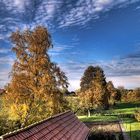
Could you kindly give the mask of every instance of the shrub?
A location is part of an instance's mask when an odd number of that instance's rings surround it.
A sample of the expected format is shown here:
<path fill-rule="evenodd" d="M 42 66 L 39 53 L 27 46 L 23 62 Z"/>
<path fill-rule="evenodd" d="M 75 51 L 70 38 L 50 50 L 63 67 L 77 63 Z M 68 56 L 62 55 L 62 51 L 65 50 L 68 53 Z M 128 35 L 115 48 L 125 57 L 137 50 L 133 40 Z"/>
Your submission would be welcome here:
<path fill-rule="evenodd" d="M 136 120 L 140 122 L 140 110 L 137 110 L 134 115 L 135 115 Z"/>

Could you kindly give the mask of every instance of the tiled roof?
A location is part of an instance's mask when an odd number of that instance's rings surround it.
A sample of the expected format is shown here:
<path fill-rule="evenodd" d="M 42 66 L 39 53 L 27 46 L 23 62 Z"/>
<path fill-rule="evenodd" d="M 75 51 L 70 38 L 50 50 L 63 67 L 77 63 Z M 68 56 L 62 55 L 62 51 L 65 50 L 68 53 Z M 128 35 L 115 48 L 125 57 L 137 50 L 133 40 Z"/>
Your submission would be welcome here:
<path fill-rule="evenodd" d="M 68 112 L 62 113 L 57 115 L 42 121 L 38 123 L 32 125 L 23 129 L 21 129 L 17 131 L 2 136 L 1 139 L 8 140 L 86 140 L 88 136 L 89 132 L 89 128 L 83 123 L 79 121 L 77 117 L 70 111 L 66 111 Z"/>

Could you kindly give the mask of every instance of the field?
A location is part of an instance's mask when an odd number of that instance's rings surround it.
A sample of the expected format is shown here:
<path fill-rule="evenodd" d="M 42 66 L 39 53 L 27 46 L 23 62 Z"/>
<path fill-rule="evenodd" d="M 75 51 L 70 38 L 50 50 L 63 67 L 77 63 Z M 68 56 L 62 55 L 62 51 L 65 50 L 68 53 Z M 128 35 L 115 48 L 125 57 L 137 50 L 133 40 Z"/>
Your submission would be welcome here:
<path fill-rule="evenodd" d="M 134 117 L 134 112 L 138 109 L 140 109 L 140 103 L 117 103 L 115 107 L 107 111 L 104 111 L 100 113 L 96 114 L 92 114 L 91 117 L 83 116 L 78 116 L 79 119 L 84 122 L 100 122 L 115 121 L 122 120 L 123 124 L 124 127 L 128 135 L 131 139 L 132 140 L 139 140 L 140 138 L 140 122 L 137 122 L 135 118 Z"/>

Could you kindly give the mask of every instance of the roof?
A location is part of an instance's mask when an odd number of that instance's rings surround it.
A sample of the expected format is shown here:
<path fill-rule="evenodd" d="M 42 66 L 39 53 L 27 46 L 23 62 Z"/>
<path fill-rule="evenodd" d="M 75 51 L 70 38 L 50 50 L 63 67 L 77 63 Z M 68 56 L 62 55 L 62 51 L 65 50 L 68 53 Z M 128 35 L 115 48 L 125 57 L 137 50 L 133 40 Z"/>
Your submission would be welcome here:
<path fill-rule="evenodd" d="M 3 94 L 5 90 L 4 89 L 0 89 L 0 95 L 2 95 Z"/>
<path fill-rule="evenodd" d="M 88 136 L 89 132 L 89 128 L 76 117 L 71 111 L 67 111 L 67 112 L 59 114 L 37 123 L 29 126 L 27 127 L 11 133 L 1 136 L 1 139 L 8 140 L 86 140 Z"/>

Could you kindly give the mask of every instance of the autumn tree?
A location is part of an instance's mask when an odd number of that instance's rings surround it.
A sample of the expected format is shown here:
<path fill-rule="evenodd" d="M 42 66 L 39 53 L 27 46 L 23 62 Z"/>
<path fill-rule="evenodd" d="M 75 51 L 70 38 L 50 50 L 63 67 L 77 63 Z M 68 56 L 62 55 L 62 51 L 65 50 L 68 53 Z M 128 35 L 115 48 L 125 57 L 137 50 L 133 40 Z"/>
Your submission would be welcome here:
<path fill-rule="evenodd" d="M 135 96 L 138 102 L 139 100 L 140 102 L 140 88 L 137 88 L 133 91 L 135 91 Z"/>
<path fill-rule="evenodd" d="M 117 100 L 117 91 L 114 86 L 112 82 L 113 81 L 109 81 L 107 84 L 107 88 L 109 95 L 109 103 L 110 105 L 114 105 L 115 103 L 116 98 Z"/>
<path fill-rule="evenodd" d="M 92 66 L 88 66 L 88 67 L 85 71 L 80 81 L 82 81 L 80 83 L 81 91 L 84 91 L 88 89 L 89 88 L 92 81 L 95 76 L 95 68 Z"/>
<path fill-rule="evenodd" d="M 129 91 L 129 90 L 124 88 L 124 86 L 118 86 L 117 89 L 117 93 L 120 94 L 121 99 L 119 100 L 124 101 L 126 100 L 126 96 Z"/>
<path fill-rule="evenodd" d="M 103 69 L 97 66 L 98 67 L 95 67 L 96 70 L 95 77 L 92 82 L 91 88 L 93 93 L 95 94 L 94 97 L 95 95 L 95 99 L 97 99 L 97 102 L 98 106 L 102 106 L 104 109 L 108 109 L 109 108 L 109 104 L 108 102 L 109 98 L 109 94 L 107 88 L 107 84 L 105 75 Z"/>
<path fill-rule="evenodd" d="M 107 85 L 105 77 L 103 70 L 99 67 L 94 67 L 94 75 L 89 85 L 88 84 L 89 88 L 83 91 L 82 90 L 80 94 L 79 92 L 79 97 L 81 101 L 80 105 L 85 109 L 88 110 L 88 114 L 90 114 L 90 110 L 93 109 L 101 108 L 108 109 L 109 106 L 108 101 L 109 99 L 109 95 L 107 89 Z"/>
<path fill-rule="evenodd" d="M 121 101 L 122 95 L 120 91 L 121 90 L 116 89 L 117 93 L 115 97 L 116 102 L 117 101 Z"/>
<path fill-rule="evenodd" d="M 136 88 L 136 89 L 131 90 L 133 89 L 127 91 L 125 95 L 123 95 L 123 100 L 126 102 L 136 102 L 140 101 L 140 88 Z"/>
<path fill-rule="evenodd" d="M 19 120 L 22 126 L 24 126 L 35 121 L 39 120 L 57 113 L 63 111 L 65 102 L 62 94 L 59 89 L 67 88 L 68 84 L 67 79 L 64 72 L 61 71 L 61 70 L 55 63 L 51 62 L 50 58 L 48 54 L 48 50 L 52 48 L 52 44 L 51 37 L 46 28 L 41 26 L 37 26 L 34 30 L 28 30 L 21 32 L 19 31 L 12 33 L 11 38 L 12 42 L 14 45 L 12 49 L 16 55 L 16 59 L 13 66 L 11 73 L 11 81 L 7 87 L 7 94 L 5 98 L 7 102 L 6 106 L 7 105 L 10 109 L 9 113 L 9 117 L 13 119 L 14 117 Z"/>

